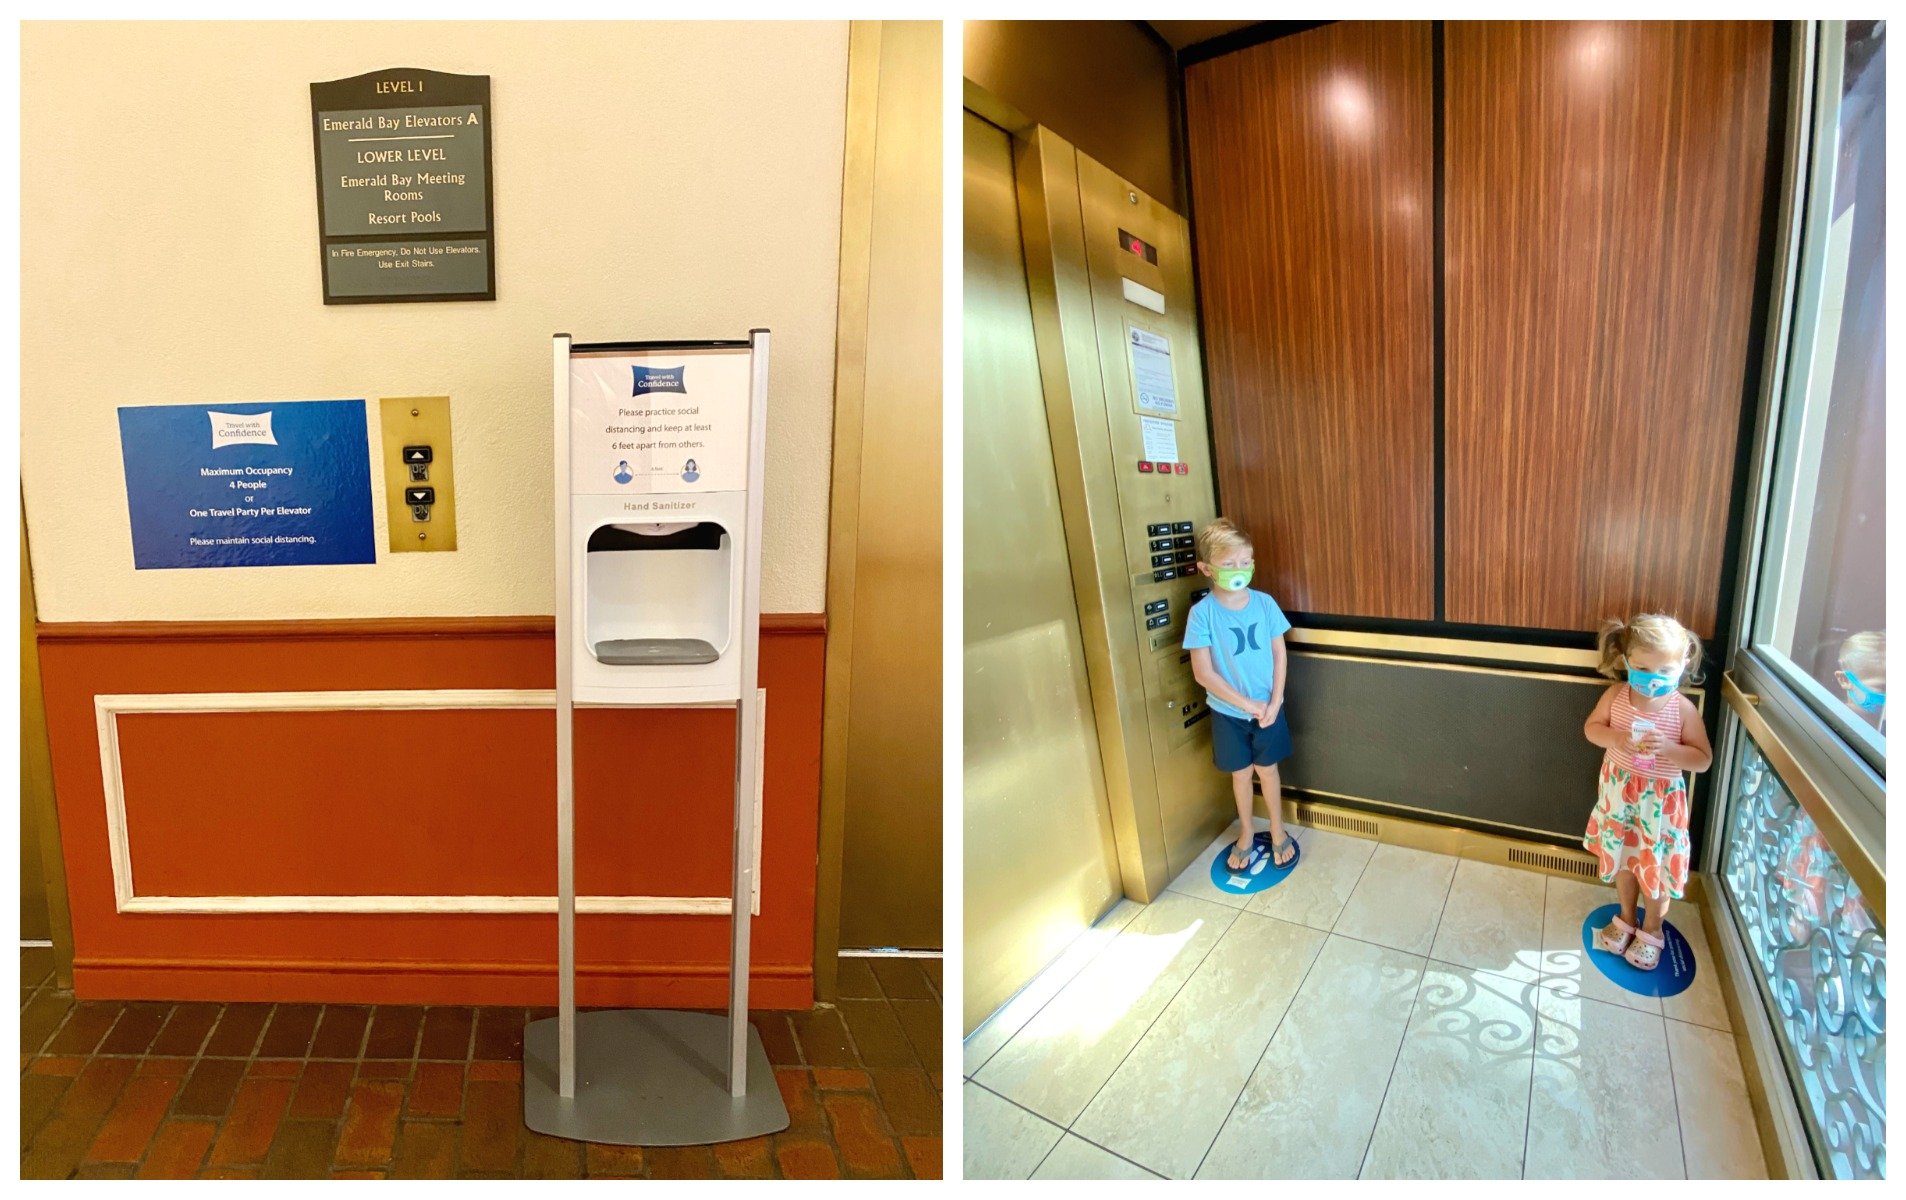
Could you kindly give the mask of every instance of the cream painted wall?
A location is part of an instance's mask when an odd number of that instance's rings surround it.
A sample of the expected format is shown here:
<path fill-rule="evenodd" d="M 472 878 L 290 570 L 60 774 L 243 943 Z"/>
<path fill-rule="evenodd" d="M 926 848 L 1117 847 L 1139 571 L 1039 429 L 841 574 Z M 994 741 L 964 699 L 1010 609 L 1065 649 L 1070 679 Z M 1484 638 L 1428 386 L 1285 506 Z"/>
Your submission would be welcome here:
<path fill-rule="evenodd" d="M 27 23 L 22 30 L 22 472 L 41 620 L 70 621 L 550 614 L 553 604 L 551 556 L 550 334 L 568 331 L 580 340 L 741 336 L 753 325 L 774 330 L 762 599 L 764 611 L 821 611 L 824 596 L 848 28 L 846 23 L 269 23 Z M 447 553 L 388 555 L 380 468 L 373 464 L 379 562 L 368 566 L 134 570 L 116 412 L 123 405 L 364 397 L 375 451 L 378 397 L 449 393 L 455 437 L 459 550 Z M 491 77 L 497 301 L 331 307 L 322 304 L 308 83 L 406 65 Z"/>

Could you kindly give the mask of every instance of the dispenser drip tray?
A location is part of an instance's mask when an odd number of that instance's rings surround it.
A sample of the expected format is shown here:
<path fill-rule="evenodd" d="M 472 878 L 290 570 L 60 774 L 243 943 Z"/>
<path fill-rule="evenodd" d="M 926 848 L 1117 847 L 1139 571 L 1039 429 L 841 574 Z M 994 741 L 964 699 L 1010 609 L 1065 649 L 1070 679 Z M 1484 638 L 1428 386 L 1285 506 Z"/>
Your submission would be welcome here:
<path fill-rule="evenodd" d="M 606 640 L 595 644 L 592 649 L 597 661 L 612 665 L 693 665 L 713 663 L 719 656 L 715 647 L 705 640 L 688 638 L 636 638 Z"/>

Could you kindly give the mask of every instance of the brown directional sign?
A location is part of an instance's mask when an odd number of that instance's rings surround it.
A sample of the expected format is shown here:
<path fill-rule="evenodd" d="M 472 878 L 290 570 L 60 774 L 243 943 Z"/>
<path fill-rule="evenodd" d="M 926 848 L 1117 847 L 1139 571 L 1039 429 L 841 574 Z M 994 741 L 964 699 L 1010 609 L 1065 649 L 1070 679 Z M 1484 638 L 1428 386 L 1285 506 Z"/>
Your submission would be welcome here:
<path fill-rule="evenodd" d="M 395 68 L 311 85 L 323 295 L 327 304 L 495 299 L 489 77 L 451 74 L 418 68 Z"/>

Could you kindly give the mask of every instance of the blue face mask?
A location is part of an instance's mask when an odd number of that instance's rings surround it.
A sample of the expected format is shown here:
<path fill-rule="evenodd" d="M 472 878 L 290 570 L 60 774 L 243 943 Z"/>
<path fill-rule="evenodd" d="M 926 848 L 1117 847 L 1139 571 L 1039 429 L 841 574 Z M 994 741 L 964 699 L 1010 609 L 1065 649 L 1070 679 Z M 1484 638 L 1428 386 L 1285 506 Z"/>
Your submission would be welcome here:
<path fill-rule="evenodd" d="M 1644 671 L 1631 667 L 1628 671 L 1628 684 L 1636 692 L 1648 698 L 1658 698 L 1666 695 L 1675 689 L 1679 677 L 1678 673 L 1671 675 Z"/>
<path fill-rule="evenodd" d="M 1850 671 L 1845 671 L 1849 686 L 1849 697 L 1855 706 L 1862 711 L 1872 712 L 1881 710 L 1885 704 L 1885 695 L 1883 691 L 1876 691 L 1864 684 Z"/>

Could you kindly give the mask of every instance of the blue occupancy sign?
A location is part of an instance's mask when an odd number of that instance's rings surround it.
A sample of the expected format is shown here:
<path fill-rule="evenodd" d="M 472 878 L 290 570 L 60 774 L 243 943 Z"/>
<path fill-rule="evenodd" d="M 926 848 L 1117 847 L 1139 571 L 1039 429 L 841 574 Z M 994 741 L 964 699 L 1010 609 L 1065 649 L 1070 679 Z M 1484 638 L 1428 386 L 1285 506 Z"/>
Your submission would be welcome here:
<path fill-rule="evenodd" d="M 135 564 L 138 569 L 374 563 L 375 547 L 365 401 L 357 399 L 276 403 L 123 407 L 118 410 Z"/>
<path fill-rule="evenodd" d="M 1254 836 L 1251 853 L 1242 870 L 1231 871 L 1228 860 L 1233 843 L 1228 841 L 1220 845 L 1214 852 L 1210 875 L 1212 885 L 1221 891 L 1233 894 L 1251 894 L 1265 890 L 1284 880 L 1297 866 L 1301 852 L 1295 837 L 1289 838 L 1293 856 L 1284 866 L 1278 867 L 1274 863 L 1268 831 L 1259 831 Z"/>
<path fill-rule="evenodd" d="M 1619 904 L 1607 904 L 1596 909 L 1587 916 L 1583 928 L 1584 948 L 1596 968 L 1614 984 L 1632 993 L 1663 998 L 1678 994 L 1691 986 L 1695 973 L 1695 958 L 1685 937 L 1670 923 L 1664 920 L 1662 930 L 1664 943 L 1656 967 L 1645 972 L 1629 964 L 1624 957 L 1598 949 L 1594 942 L 1595 931 L 1607 926 L 1619 910 Z"/>

